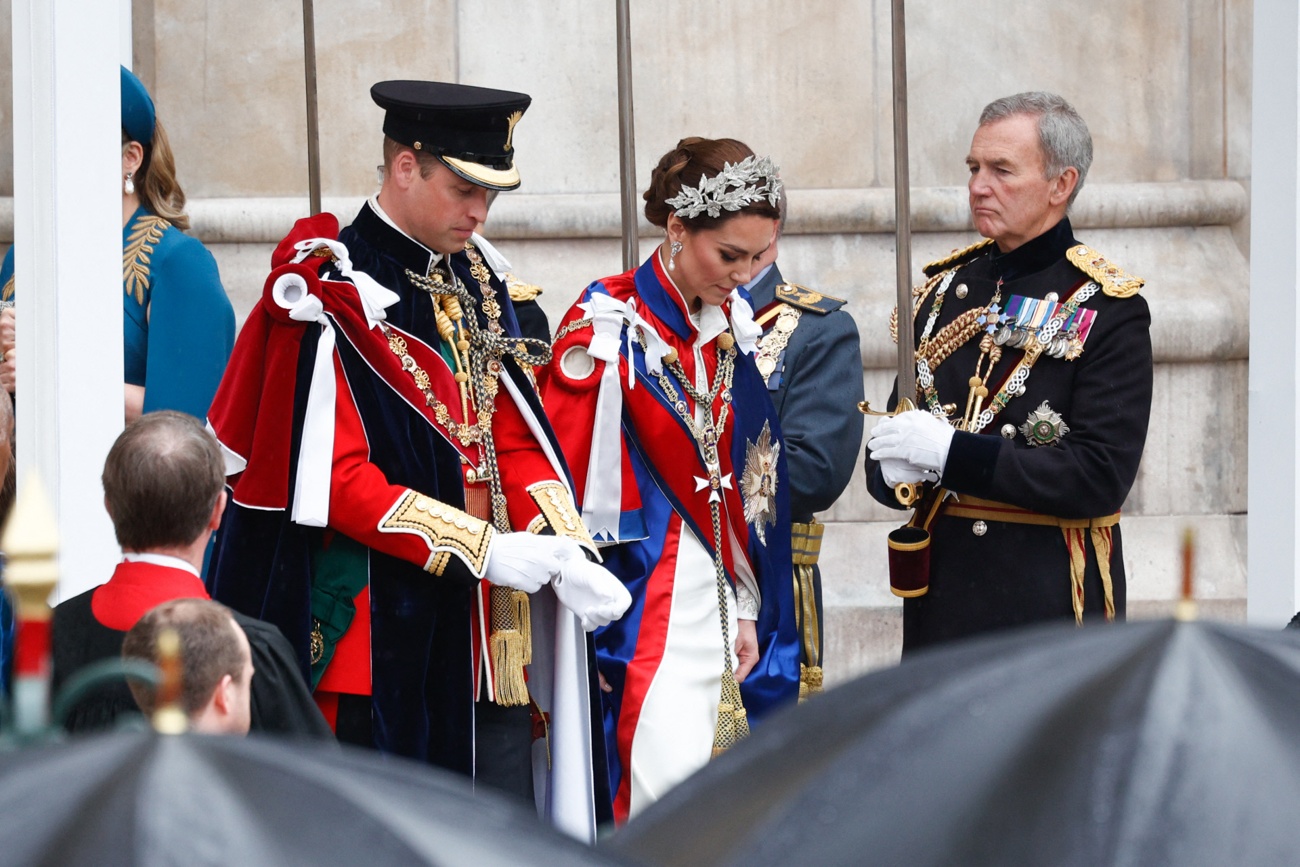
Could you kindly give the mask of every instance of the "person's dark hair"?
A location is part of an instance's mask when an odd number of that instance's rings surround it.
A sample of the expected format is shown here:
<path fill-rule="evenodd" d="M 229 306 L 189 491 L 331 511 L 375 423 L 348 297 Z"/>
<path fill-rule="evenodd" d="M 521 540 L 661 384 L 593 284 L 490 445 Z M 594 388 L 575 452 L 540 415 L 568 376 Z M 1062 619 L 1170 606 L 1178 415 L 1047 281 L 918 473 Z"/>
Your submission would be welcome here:
<path fill-rule="evenodd" d="M 652 172 L 649 186 L 643 195 L 645 216 L 653 225 L 666 228 L 669 217 L 675 209 L 666 202 L 679 194 L 684 187 L 697 187 L 704 176 L 713 177 L 722 172 L 726 164 L 735 164 L 755 154 L 748 146 L 735 139 L 709 139 L 698 137 L 690 137 L 680 140 L 676 146 L 662 157 Z M 718 217 L 711 217 L 706 213 L 681 220 L 689 230 L 715 226 L 741 214 L 756 214 L 777 220 L 781 219 L 781 208 L 763 199 L 735 211 L 722 210 Z"/>
<path fill-rule="evenodd" d="M 190 228 L 190 221 L 185 212 L 186 197 L 178 181 L 174 156 L 170 146 L 169 139 L 161 120 L 155 119 L 153 142 L 140 142 L 144 150 L 143 160 L 135 178 L 136 193 L 142 206 L 151 213 L 166 219 L 179 230 L 186 231 Z M 124 145 L 132 140 L 123 129 L 122 136 Z"/>
<path fill-rule="evenodd" d="M 400 143 L 385 135 L 383 143 L 384 169 L 386 174 L 391 171 L 391 167 L 393 162 L 401 152 L 408 151 L 414 154 L 417 160 L 421 178 L 427 180 L 441 163 L 435 155 L 425 150 L 418 151 L 411 147 Z"/>
<path fill-rule="evenodd" d="M 1037 127 L 1041 149 L 1045 158 L 1045 175 L 1048 180 L 1056 178 L 1069 166 L 1077 169 L 1079 177 L 1068 203 L 1072 204 L 1082 188 L 1093 158 L 1092 140 L 1087 125 L 1075 109 L 1064 98 L 1050 92 L 1036 91 L 1016 94 L 993 101 L 984 108 L 979 119 L 980 126 L 1022 114 L 1037 117 Z"/>
<path fill-rule="evenodd" d="M 136 551 L 188 545 L 196 540 L 206 528 L 225 483 L 224 465 L 218 444 L 193 416 L 174 411 L 159 411 L 146 414 L 128 426 L 111 447 L 102 476 L 106 502 L 120 547 Z"/>
<path fill-rule="evenodd" d="M 224 676 L 229 675 L 236 681 L 242 676 L 246 658 L 237 632 L 240 628 L 228 608 L 212 600 L 186 598 L 169 600 L 148 611 L 127 633 L 122 644 L 122 658 L 143 660 L 155 664 L 159 663 L 157 647 L 159 635 L 167 629 L 175 630 L 180 640 L 180 655 L 182 678 L 181 705 L 186 715 L 191 716 L 203 708 Z M 155 711 L 156 691 L 154 687 L 128 678 L 133 697 L 143 712 L 149 716 Z"/>

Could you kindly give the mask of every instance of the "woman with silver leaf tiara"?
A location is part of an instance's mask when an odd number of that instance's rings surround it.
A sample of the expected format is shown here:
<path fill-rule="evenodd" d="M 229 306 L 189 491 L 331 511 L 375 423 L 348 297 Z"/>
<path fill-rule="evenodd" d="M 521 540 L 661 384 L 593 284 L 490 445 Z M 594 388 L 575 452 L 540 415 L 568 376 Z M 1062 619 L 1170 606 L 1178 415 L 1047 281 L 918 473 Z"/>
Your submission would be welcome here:
<path fill-rule="evenodd" d="M 640 268 L 592 283 L 559 326 L 551 363 L 542 376 L 544 402 L 571 468 L 585 520 L 611 571 L 625 583 L 635 601 L 624 618 L 595 632 L 614 810 L 619 823 L 640 811 L 748 732 L 749 723 L 797 696 L 799 668 L 792 595 L 789 507 L 778 419 L 751 356 L 761 332 L 737 287 L 751 279 L 754 264 L 771 243 L 780 212 L 780 180 L 775 166 L 736 140 L 687 138 L 659 161 L 644 197 L 646 218 L 667 232 L 664 242 Z"/>

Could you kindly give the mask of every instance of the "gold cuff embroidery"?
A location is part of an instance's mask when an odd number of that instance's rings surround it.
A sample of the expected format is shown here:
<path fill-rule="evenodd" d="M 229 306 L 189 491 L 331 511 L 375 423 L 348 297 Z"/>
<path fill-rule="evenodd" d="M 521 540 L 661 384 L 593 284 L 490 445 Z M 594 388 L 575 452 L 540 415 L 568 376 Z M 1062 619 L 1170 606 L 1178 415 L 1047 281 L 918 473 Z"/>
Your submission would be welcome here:
<path fill-rule="evenodd" d="M 526 489 L 539 508 L 542 517 L 558 536 L 567 536 L 595 552 L 595 544 L 576 509 L 568 490 L 561 482 L 551 480 L 533 484 Z M 539 532 L 541 528 L 533 529 L 538 524 L 535 520 L 529 524 L 529 532 Z"/>
<path fill-rule="evenodd" d="M 487 557 L 493 530 L 486 522 L 448 505 L 408 489 L 378 525 L 379 532 L 406 532 L 423 537 L 432 554 L 425 566 L 426 571 L 440 575 L 449 562 L 448 554 L 454 554 L 461 558 L 476 577 L 482 577 L 486 568 Z"/>

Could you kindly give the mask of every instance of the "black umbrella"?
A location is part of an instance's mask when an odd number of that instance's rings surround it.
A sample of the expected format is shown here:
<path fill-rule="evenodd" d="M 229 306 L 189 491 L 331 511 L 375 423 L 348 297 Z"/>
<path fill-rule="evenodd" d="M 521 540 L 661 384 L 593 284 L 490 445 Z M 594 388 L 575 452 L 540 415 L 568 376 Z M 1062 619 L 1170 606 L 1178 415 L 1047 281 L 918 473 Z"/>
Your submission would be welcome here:
<path fill-rule="evenodd" d="M 1288 864 L 1300 861 L 1300 634 L 1203 623 L 1164 621 L 1088 628 L 1044 627 L 1005 634 L 919 655 L 896 668 L 862 678 L 779 715 L 613 836 L 608 849 L 652 864 L 1163 865 Z"/>
<path fill-rule="evenodd" d="M 328 745 L 262 739 L 135 732 L 92 737 L 8 754 L 0 758 L 0 865 L 281 865 L 386 864 L 509 865 L 532 864 L 579 865 L 618 863 L 541 825 L 532 811 L 489 795 L 475 794 L 466 780 L 411 762 Z"/>

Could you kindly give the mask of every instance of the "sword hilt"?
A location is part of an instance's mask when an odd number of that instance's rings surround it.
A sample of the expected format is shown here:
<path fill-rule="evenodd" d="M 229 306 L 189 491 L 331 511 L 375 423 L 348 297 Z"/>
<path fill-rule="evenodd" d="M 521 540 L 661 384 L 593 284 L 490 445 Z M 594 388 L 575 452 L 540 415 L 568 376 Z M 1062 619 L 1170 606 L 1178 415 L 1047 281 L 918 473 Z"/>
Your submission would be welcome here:
<path fill-rule="evenodd" d="M 911 508 L 921 497 L 921 487 L 916 484 L 903 482 L 894 486 L 894 490 L 897 501 L 905 508 Z M 883 412 L 872 410 L 868 401 L 862 401 L 858 403 L 858 410 L 865 415 L 884 417 L 890 417 L 916 409 L 915 405 L 908 397 L 901 397 L 893 412 Z"/>

